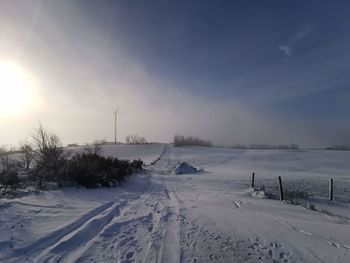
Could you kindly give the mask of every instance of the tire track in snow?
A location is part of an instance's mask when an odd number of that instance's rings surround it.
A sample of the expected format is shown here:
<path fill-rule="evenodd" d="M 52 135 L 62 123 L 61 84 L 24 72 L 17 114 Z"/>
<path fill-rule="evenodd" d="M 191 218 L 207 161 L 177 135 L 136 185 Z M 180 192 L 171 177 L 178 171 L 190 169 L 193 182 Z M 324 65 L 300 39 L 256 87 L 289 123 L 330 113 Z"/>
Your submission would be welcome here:
<path fill-rule="evenodd" d="M 142 258 L 139 254 L 143 248 L 142 246 L 143 242 L 142 238 L 148 236 L 152 229 L 152 213 L 147 213 L 149 214 L 134 217 L 129 219 L 122 218 L 117 218 L 110 224 L 99 234 L 98 238 L 91 243 L 86 250 L 82 251 L 77 255 L 70 256 L 66 262 L 84 262 L 88 261 L 93 262 L 132 262 L 138 258 Z"/>
<path fill-rule="evenodd" d="M 174 206 L 170 204 L 170 198 L 168 193 L 163 184 L 157 185 L 150 183 L 149 188 L 139 199 L 129 203 L 123 210 L 122 208 L 120 216 L 115 217 L 96 235 L 82 247 L 80 247 L 66 254 L 57 254 L 57 256 L 51 258 L 52 262 L 60 261 L 65 262 L 125 262 L 159 262 L 164 261 L 163 255 L 167 254 L 164 244 L 168 242 L 171 246 L 173 241 L 167 241 L 167 233 L 166 229 L 173 229 L 173 227 L 168 227 L 170 221 L 174 218 L 173 211 Z"/>
<path fill-rule="evenodd" d="M 164 156 L 168 149 L 168 146 L 166 145 L 165 144 L 163 150 L 158 158 L 150 163 L 150 165 L 154 165 Z"/>
<path fill-rule="evenodd" d="M 124 207 L 126 203 L 125 201 L 122 205 L 118 204 L 113 205 L 110 209 L 108 209 L 97 215 L 90 220 L 85 223 L 79 228 L 65 236 L 55 244 L 49 248 L 45 249 L 45 251 L 37 257 L 36 257 L 35 261 L 40 262 L 47 260 L 49 258 L 51 262 L 61 261 L 68 255 L 76 250 L 78 250 L 81 246 L 85 246 L 88 242 L 92 240 L 111 222 L 114 217 L 120 216 L 120 210 L 123 205 Z"/>
<path fill-rule="evenodd" d="M 172 147 L 168 145 L 166 145 L 163 152 L 162 153 L 149 167 L 149 171 L 155 174 L 164 175 L 168 175 L 172 173 L 179 162 L 179 160 L 173 160 L 171 157 L 173 153 L 171 152 Z"/>
<path fill-rule="evenodd" d="M 179 212 L 179 204 L 175 195 L 174 192 L 168 192 L 169 200 L 169 205 L 168 209 L 169 215 L 167 222 L 166 229 L 164 245 L 164 254 L 165 258 L 163 258 L 163 262 L 167 261 L 170 262 L 180 262 L 180 243 Z"/>
<path fill-rule="evenodd" d="M 73 222 L 67 225 L 44 236 L 40 238 L 34 242 L 25 246 L 18 248 L 13 249 L 13 256 L 15 257 L 19 255 L 27 257 L 46 249 L 51 246 L 55 244 L 60 240 L 74 231 L 80 228 L 84 224 L 95 217 L 99 215 L 113 206 L 114 202 L 111 201 L 104 204 L 91 210 Z"/>
<path fill-rule="evenodd" d="M 145 262 L 180 262 L 180 251 L 179 222 L 179 209 L 177 200 L 173 192 L 169 191 L 164 181 L 164 178 L 161 177 L 161 186 L 163 189 L 163 198 L 158 202 L 162 202 L 162 206 L 161 215 L 157 223 L 157 227 L 154 231 L 152 235 L 152 242 L 147 255 Z"/>
<path fill-rule="evenodd" d="M 130 204 L 142 202 L 144 198 L 144 194 L 149 190 L 150 186 L 149 180 L 145 180 L 145 188 L 142 194 L 135 199 L 133 194 L 127 194 L 132 197 L 130 202 L 125 201 L 119 202 L 111 201 L 104 204 L 91 210 L 87 213 L 83 215 L 73 222 L 50 233 L 27 245 L 13 250 L 9 258 L 12 256 L 12 262 L 23 262 L 24 259 L 29 261 L 34 259 L 35 262 L 71 262 L 78 258 L 96 242 L 97 242 L 103 231 L 117 219 L 122 216 L 130 217 L 130 210 L 137 209 Z"/>
<path fill-rule="evenodd" d="M 139 214 L 137 213 L 143 203 L 146 207 L 150 197 L 148 193 L 152 192 L 152 184 L 150 181 L 150 175 L 148 175 L 143 193 L 139 198 L 128 203 L 118 216 L 115 216 L 109 223 L 105 225 L 97 235 L 84 246 L 84 249 L 80 249 L 73 253 L 68 255 L 63 262 L 82 262 L 89 261 L 106 262 L 110 260 L 113 262 L 118 259 L 118 262 L 133 262 L 137 253 L 141 251 L 136 235 L 137 229 L 142 228 L 147 230 L 142 234 L 146 234 L 151 231 L 152 213 L 146 212 Z"/>

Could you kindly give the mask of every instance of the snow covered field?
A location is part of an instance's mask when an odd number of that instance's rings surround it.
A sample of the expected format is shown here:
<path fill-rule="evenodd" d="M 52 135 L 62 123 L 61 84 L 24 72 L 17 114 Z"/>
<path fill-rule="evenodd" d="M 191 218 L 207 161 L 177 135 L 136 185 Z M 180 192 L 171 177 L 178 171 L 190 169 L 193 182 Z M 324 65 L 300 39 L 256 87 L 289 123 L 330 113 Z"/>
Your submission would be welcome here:
<path fill-rule="evenodd" d="M 350 204 L 344 201 L 350 201 L 350 152 L 325 151 L 239 150 L 221 148 L 189 147 L 176 148 L 162 145 L 130 146 L 123 145 L 105 147 L 104 154 L 132 159 L 141 158 L 147 163 L 146 172 L 134 176 L 121 187 L 113 189 L 99 189 L 89 190 L 69 188 L 29 195 L 21 198 L 0 200 L 0 262 L 350 262 Z M 256 184 L 274 192 L 277 181 L 277 176 L 281 176 L 286 187 L 309 192 L 313 195 L 308 201 L 315 205 L 316 211 L 274 200 L 255 197 L 249 186 L 252 171 L 256 173 Z M 198 168 L 202 168 L 204 172 L 191 175 L 176 175 L 172 172 L 180 161 L 185 161 Z M 327 202 L 327 184 L 330 177 L 335 181 L 335 202 Z M 159 161 L 150 164 L 160 156 Z"/>

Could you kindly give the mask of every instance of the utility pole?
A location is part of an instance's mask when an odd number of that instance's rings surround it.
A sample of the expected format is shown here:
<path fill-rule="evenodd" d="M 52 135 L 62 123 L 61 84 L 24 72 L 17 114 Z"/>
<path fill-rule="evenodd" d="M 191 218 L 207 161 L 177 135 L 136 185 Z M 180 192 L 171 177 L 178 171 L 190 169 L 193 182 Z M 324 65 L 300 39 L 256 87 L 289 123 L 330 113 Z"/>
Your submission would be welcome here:
<path fill-rule="evenodd" d="M 114 117 L 115 125 L 114 129 L 115 127 L 114 131 L 115 135 L 115 141 L 114 139 L 116 145 L 117 143 L 117 120 L 118 108 L 117 108 L 114 113 L 114 115 L 115 119 Z"/>

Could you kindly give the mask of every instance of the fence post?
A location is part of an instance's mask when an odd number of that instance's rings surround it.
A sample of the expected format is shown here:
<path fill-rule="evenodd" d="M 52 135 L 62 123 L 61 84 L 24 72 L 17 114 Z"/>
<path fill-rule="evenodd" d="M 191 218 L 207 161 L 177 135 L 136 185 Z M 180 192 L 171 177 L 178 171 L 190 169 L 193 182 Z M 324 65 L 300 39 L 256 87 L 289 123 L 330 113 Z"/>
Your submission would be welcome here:
<path fill-rule="evenodd" d="M 332 201 L 333 201 L 333 179 L 329 179 L 329 200 Z"/>
<path fill-rule="evenodd" d="M 253 171 L 252 176 L 252 177 L 251 181 L 252 179 L 251 183 L 251 187 L 254 189 L 255 173 Z"/>
<path fill-rule="evenodd" d="M 280 200 L 283 201 L 284 200 L 283 195 L 283 190 L 281 177 L 280 176 L 278 177 L 279 183 L 279 188 L 280 196 Z"/>

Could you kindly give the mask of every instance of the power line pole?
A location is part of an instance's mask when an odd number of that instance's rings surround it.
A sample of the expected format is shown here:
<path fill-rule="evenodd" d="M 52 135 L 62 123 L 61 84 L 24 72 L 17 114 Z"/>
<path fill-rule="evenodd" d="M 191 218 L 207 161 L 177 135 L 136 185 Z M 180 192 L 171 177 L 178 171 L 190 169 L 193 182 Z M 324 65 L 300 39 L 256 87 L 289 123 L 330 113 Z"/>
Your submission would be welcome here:
<path fill-rule="evenodd" d="M 115 125 L 114 129 L 115 127 L 114 131 L 115 135 L 115 141 L 114 139 L 116 145 L 117 143 L 117 120 L 118 108 L 117 108 L 114 113 L 114 115 L 115 119 L 114 117 Z"/>

